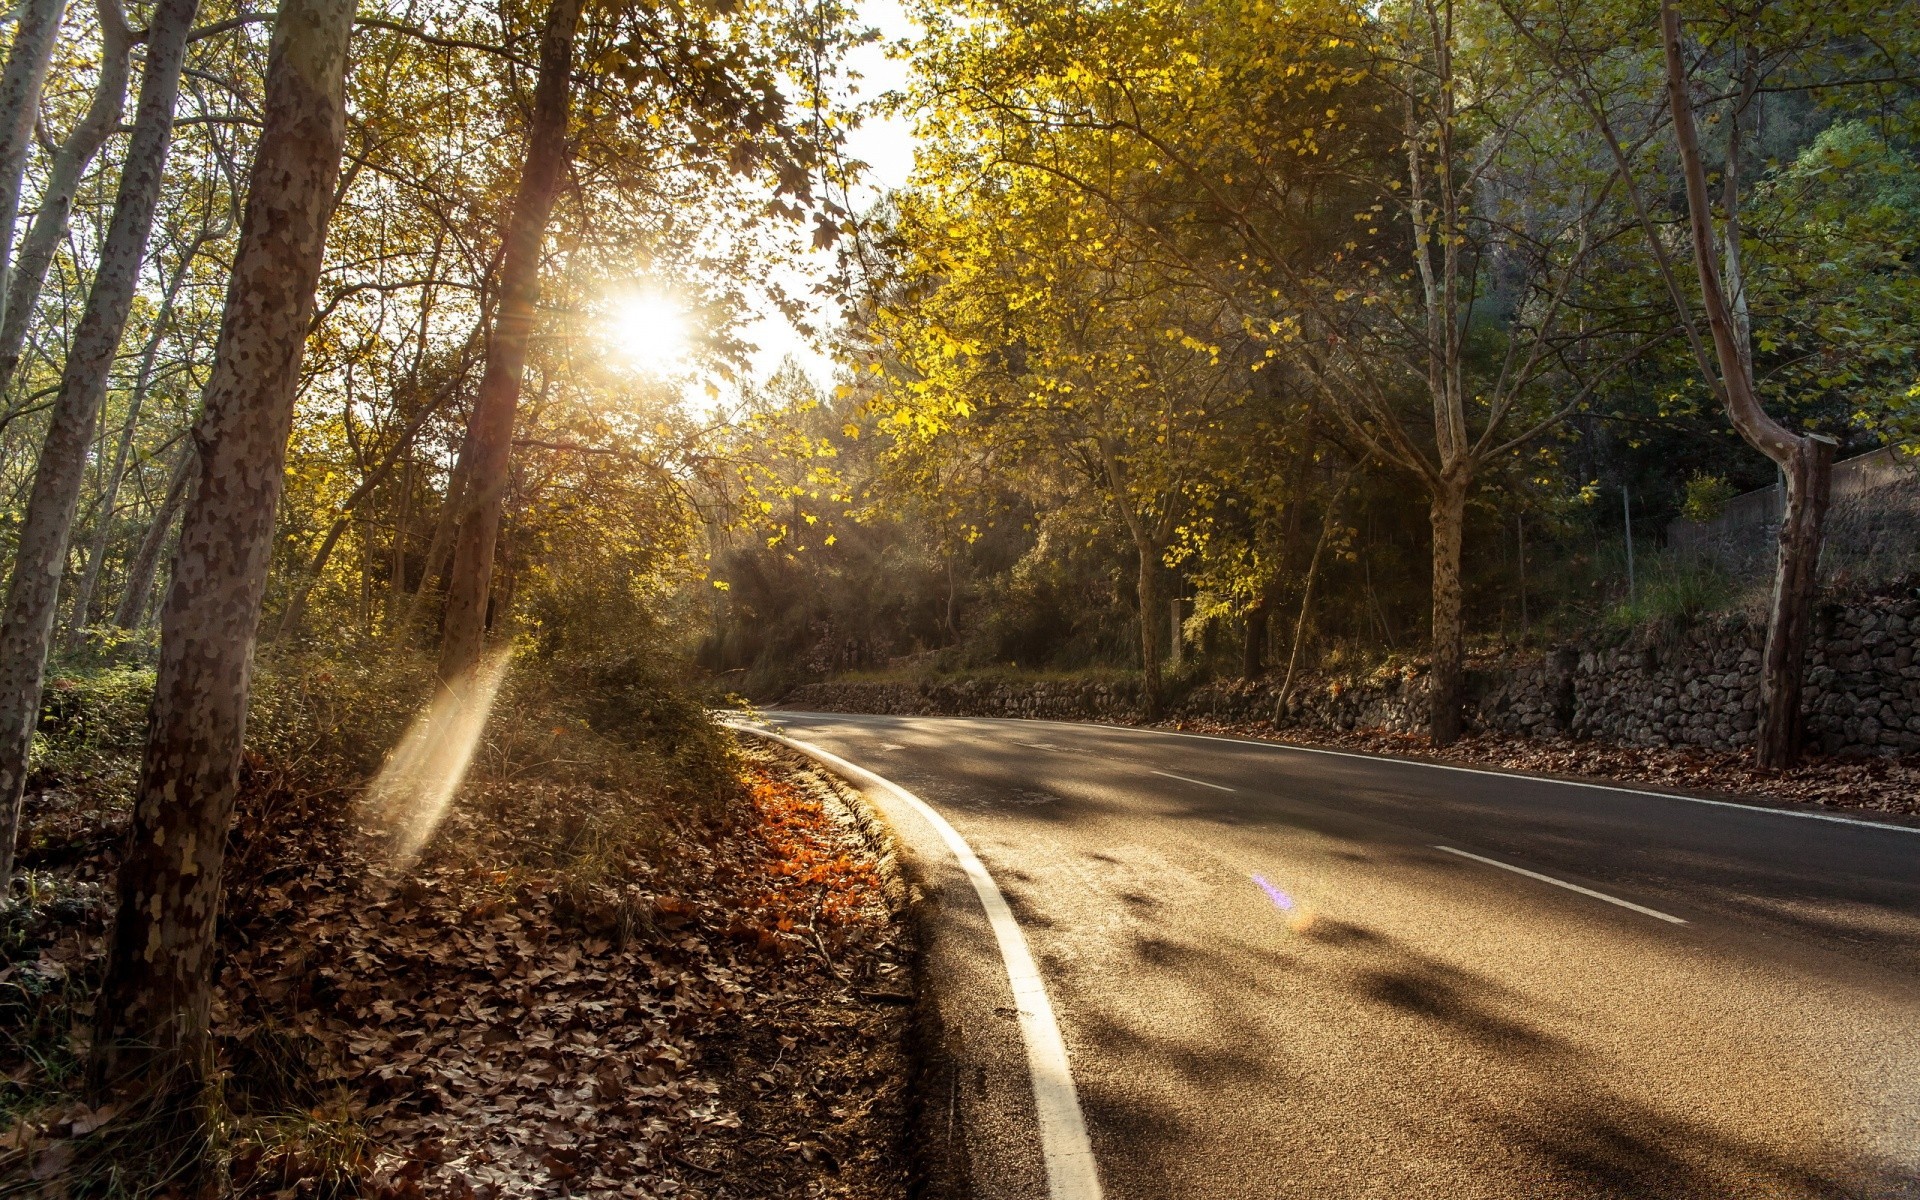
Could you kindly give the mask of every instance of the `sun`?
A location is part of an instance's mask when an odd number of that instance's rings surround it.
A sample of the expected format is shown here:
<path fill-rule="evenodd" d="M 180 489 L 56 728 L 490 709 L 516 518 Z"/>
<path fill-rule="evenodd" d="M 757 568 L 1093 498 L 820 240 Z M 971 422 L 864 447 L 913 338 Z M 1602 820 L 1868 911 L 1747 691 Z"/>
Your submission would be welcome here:
<path fill-rule="evenodd" d="M 656 291 L 637 291 L 613 298 L 606 308 L 604 319 L 604 336 L 611 350 L 629 367 L 656 374 L 664 374 L 683 363 L 690 349 L 689 324 L 685 310 L 671 298 Z"/>

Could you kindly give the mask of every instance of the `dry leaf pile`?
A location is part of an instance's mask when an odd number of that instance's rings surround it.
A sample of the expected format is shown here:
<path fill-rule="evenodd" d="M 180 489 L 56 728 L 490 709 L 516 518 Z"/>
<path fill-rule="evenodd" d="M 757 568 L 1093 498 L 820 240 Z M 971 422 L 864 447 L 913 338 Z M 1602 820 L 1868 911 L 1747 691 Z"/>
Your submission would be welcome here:
<path fill-rule="evenodd" d="M 741 797 L 722 809 L 673 819 L 627 812 L 644 835 L 610 827 L 622 809 L 576 787 L 523 779 L 471 787 L 423 860 L 405 873 L 381 865 L 378 843 L 355 831 L 343 808 L 257 805 L 237 833 L 222 937 L 226 960 L 214 1016 L 234 1114 L 233 1176 L 236 1193 L 285 1200 L 353 1195 L 460 1197 L 603 1196 L 901 1196 L 906 1188 L 904 1053 L 911 985 L 897 890 L 838 794 L 779 758 L 749 751 Z M 109 899 L 98 881 L 111 864 L 87 858 L 67 866 L 66 917 L 42 916 L 0 971 L 0 1016 L 14 1020 L 2 985 L 43 991 L 70 983 L 67 1035 L 81 1053 Z M 71 1157 L 59 1144 L 106 1118 L 71 1103 L 22 1114 L 10 1135 L 15 1166 L 54 1175 Z M 24 1087 L 39 1068 L 23 1052 L 34 1040 L 10 1029 L 14 1061 L 0 1063 Z M 63 827 L 71 845 L 105 841 Z"/>
<path fill-rule="evenodd" d="M 1920 755 L 1901 758 L 1847 758 L 1810 756 L 1786 771 L 1756 768 L 1749 754 L 1684 747 L 1662 748 L 1634 747 L 1566 739 L 1530 739 L 1488 734 L 1470 735 L 1439 751 L 1425 735 L 1394 733 L 1378 729 L 1343 731 L 1288 728 L 1278 733 L 1265 723 L 1186 720 L 1167 727 L 1445 762 L 1735 795 L 1897 815 L 1920 816 Z"/>

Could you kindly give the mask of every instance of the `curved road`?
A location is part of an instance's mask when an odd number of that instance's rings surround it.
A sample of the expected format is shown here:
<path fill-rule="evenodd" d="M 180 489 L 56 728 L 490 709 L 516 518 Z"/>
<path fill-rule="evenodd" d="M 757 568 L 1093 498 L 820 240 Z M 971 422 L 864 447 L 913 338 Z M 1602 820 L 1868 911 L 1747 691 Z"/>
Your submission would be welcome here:
<path fill-rule="evenodd" d="M 1044 722 L 772 712 L 775 726 L 913 790 L 965 836 L 1004 892 L 1038 962 L 1064 1037 L 1106 1197 L 1120 1199 L 1213 1197 L 1920 1197 L 1920 832 L 1525 777 L 1154 731 Z M 927 963 L 939 1017 L 921 1132 L 985 1200 L 1046 1196 L 1026 1065 L 1007 977 L 975 894 L 923 818 L 881 800 L 924 899 Z"/>

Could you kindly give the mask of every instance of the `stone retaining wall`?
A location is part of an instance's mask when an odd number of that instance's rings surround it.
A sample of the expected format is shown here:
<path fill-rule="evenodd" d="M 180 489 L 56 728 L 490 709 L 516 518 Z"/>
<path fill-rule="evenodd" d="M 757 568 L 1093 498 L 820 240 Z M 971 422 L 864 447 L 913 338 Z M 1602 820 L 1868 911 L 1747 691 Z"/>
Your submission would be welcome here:
<path fill-rule="evenodd" d="M 1758 711 L 1758 665 L 1765 631 L 1742 619 L 1725 618 L 1665 639 L 1637 638 L 1616 646 L 1566 647 L 1553 652 L 1475 660 L 1467 677 L 1468 728 L 1529 736 L 1571 735 L 1628 745 L 1736 749 L 1752 742 Z M 1818 616 L 1806 695 L 1809 746 L 1831 754 L 1899 754 L 1920 751 L 1920 665 L 1914 650 L 1920 635 L 1920 599 L 1881 600 L 1824 608 Z M 1139 685 L 1129 682 L 928 680 L 916 683 L 824 682 L 800 686 L 783 699 L 784 707 L 832 711 L 1130 721 L 1139 717 Z M 1211 684 L 1192 689 L 1171 706 L 1171 716 L 1272 721 L 1281 728 L 1378 728 L 1410 733 L 1424 728 L 1427 710 L 1424 666 L 1410 665 L 1358 676 L 1316 675 L 1298 681 L 1284 711 L 1276 712 L 1277 681 Z"/>

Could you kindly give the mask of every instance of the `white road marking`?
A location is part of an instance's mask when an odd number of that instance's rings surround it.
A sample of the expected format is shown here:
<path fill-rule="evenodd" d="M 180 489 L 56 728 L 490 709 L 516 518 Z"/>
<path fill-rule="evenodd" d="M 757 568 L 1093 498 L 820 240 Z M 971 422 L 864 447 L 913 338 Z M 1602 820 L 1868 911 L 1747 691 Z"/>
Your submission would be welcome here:
<path fill-rule="evenodd" d="M 1498 868 L 1590 897 L 1670 923 L 1683 925 L 1689 923 L 1684 919 L 1595 890 L 1514 865 L 1448 846 L 1435 844 L 1432 848 Z"/>
<path fill-rule="evenodd" d="M 893 751 L 906 748 L 902 744 L 888 743 L 883 743 L 880 749 L 883 751 Z"/>
<path fill-rule="evenodd" d="M 1017 922 L 1000 889 L 967 842 L 942 815 L 912 793 L 881 776 L 804 741 L 745 724 L 728 722 L 733 728 L 771 738 L 804 753 L 857 784 L 892 795 L 912 808 L 938 833 L 967 876 L 987 916 L 1003 959 L 1015 1001 L 1033 1088 L 1050 1200 L 1101 1200 L 1103 1193 L 1063 1040 L 1041 976 Z"/>
<path fill-rule="evenodd" d="M 1235 792 L 1234 788 L 1167 772 L 1156 770 L 1150 770 L 1151 774 L 1229 793 Z"/>

